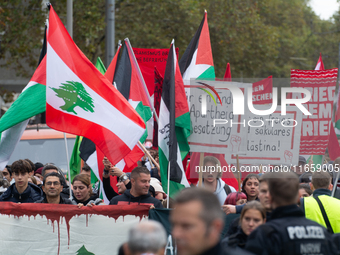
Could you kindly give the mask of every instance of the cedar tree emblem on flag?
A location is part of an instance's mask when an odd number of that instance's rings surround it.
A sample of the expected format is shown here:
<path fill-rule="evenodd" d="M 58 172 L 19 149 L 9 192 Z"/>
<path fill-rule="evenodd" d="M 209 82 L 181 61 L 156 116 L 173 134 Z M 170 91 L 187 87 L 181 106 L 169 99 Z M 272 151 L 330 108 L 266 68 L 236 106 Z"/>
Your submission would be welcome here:
<path fill-rule="evenodd" d="M 66 104 L 60 107 L 63 111 L 72 112 L 75 114 L 77 114 L 74 109 L 77 105 L 85 111 L 89 111 L 93 113 L 94 112 L 93 108 L 94 108 L 93 100 L 90 95 L 85 89 L 83 85 L 81 83 L 72 81 L 67 81 L 67 83 L 62 83 L 63 86 L 60 86 L 59 89 L 49 87 L 53 90 L 53 91 L 57 93 L 56 96 L 63 99 L 65 103 Z"/>

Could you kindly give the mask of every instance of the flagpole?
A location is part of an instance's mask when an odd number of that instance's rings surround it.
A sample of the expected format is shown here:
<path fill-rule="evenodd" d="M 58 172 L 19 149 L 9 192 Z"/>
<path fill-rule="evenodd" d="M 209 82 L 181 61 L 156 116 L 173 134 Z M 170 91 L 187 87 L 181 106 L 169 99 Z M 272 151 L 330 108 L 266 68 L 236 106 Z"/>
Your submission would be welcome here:
<path fill-rule="evenodd" d="M 170 162 L 172 161 L 169 161 L 168 168 L 168 175 L 167 190 L 167 197 L 168 195 L 167 200 L 167 209 L 169 209 L 169 204 L 170 196 L 169 192 L 170 190 L 169 186 L 170 188 Z"/>
<path fill-rule="evenodd" d="M 149 93 L 146 85 L 142 74 L 141 72 L 138 64 L 134 53 L 133 52 L 132 47 L 128 38 L 125 39 L 125 40 L 127 43 L 129 52 L 130 52 L 133 57 L 134 61 L 133 65 L 134 64 L 138 72 L 138 74 L 142 82 L 145 93 L 147 96 L 150 106 L 151 107 L 157 122 L 157 124 L 159 124 L 159 120 L 153 105 L 151 102 L 150 94 Z"/>
<path fill-rule="evenodd" d="M 71 38 L 73 38 L 73 0 L 67 0 L 67 30 Z M 69 193 L 70 201 L 72 198 L 71 179 L 71 174 L 70 172 L 69 159 L 67 143 L 66 133 L 64 133 L 65 149 L 66 153 L 67 165 L 68 176 L 69 182 Z"/>
<path fill-rule="evenodd" d="M 69 193 L 70 200 L 72 200 L 72 196 L 71 181 L 71 176 L 69 162 L 68 150 L 67 143 L 66 133 L 64 133 L 65 149 L 66 153 L 67 165 L 68 176 L 69 182 L 69 191 L 70 195 Z"/>
<path fill-rule="evenodd" d="M 155 161 L 155 160 L 150 154 L 145 147 L 140 141 L 138 141 L 138 145 L 142 148 L 144 152 L 154 164 L 159 170 L 160 168 L 159 164 Z"/>

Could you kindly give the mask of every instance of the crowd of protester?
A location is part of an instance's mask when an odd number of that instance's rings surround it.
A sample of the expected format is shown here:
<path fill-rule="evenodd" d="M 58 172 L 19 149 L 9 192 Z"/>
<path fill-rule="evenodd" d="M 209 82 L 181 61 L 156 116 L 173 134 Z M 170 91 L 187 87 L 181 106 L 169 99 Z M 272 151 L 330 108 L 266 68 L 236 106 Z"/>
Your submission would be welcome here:
<path fill-rule="evenodd" d="M 146 157 L 142 159 L 139 166 L 127 174 L 112 164 L 104 156 L 103 189 L 111 205 L 136 204 L 150 204 L 150 209 L 167 207 L 167 200 L 170 200 L 172 233 L 177 249 L 177 254 L 329 254 L 340 254 L 340 218 L 337 214 L 340 210 L 340 191 L 336 187 L 334 198 L 331 194 L 336 181 L 335 174 L 327 170 L 327 165 L 322 171 L 304 172 L 303 165 L 308 163 L 300 157 L 299 171 L 283 172 L 251 173 L 242 180 L 241 190 L 237 191 L 222 178 L 222 173 L 212 171 L 203 173 L 202 184 L 195 184 L 181 191 L 174 200 L 165 193 L 161 184 L 160 172 Z M 0 201 L 20 203 L 44 203 L 77 205 L 77 207 L 106 205 L 99 197 L 98 183 L 91 183 L 91 170 L 85 163 L 79 174 L 74 177 L 71 183 L 67 181 L 58 166 L 54 164 L 33 163 L 28 159 L 20 159 L 5 167 L 0 173 Z M 119 254 L 164 254 L 167 237 L 162 225 L 156 222 L 150 221 L 136 226 L 130 230 L 129 241 L 121 246 Z M 203 161 L 204 166 L 220 166 L 219 160 L 212 156 L 206 156 Z M 110 178 L 117 178 L 117 193 L 111 185 Z M 158 158 L 157 151 L 152 151 L 152 156 Z M 340 158 L 332 163 L 340 164 Z"/>

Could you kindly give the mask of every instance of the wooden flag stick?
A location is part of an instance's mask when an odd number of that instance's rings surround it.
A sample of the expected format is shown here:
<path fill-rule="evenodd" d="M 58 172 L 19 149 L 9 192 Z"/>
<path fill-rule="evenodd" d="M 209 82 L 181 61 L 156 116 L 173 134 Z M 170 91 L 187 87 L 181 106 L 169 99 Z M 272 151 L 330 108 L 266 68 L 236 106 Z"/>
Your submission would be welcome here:
<path fill-rule="evenodd" d="M 238 154 L 236 155 L 237 161 L 237 165 L 238 179 L 238 191 L 241 192 L 241 175 L 239 161 L 239 156 Z"/>
<path fill-rule="evenodd" d="M 143 149 L 144 152 L 153 163 L 156 167 L 159 171 L 160 170 L 160 166 L 159 165 L 155 160 L 150 154 L 149 152 L 139 140 L 138 142 L 139 146 Z"/>
<path fill-rule="evenodd" d="M 204 153 L 202 152 L 201 151 L 200 156 L 199 167 L 200 165 L 199 172 L 199 176 L 198 187 L 202 187 L 203 175 L 202 171 L 203 167 L 204 157 Z"/>

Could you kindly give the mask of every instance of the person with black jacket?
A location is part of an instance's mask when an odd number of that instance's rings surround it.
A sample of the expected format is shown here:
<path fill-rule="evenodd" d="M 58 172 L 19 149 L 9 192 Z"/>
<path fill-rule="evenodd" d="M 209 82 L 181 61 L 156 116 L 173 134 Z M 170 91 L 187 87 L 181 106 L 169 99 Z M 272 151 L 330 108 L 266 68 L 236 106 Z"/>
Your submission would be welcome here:
<path fill-rule="evenodd" d="M 18 203 L 33 203 L 38 200 L 41 199 L 43 194 L 41 189 L 37 186 L 33 184 L 28 182 L 29 174 L 31 171 L 31 165 L 25 160 L 18 160 L 13 163 L 11 167 L 15 181 L 15 183 L 8 187 L 6 191 L 0 196 L 0 201 L 6 201 Z"/>
<path fill-rule="evenodd" d="M 114 197 L 120 195 L 119 190 L 118 193 L 111 187 L 110 180 L 110 175 L 113 176 L 117 178 L 117 183 L 124 183 L 126 189 L 131 189 L 131 185 L 130 180 L 127 175 L 123 172 L 117 167 L 112 165 L 109 160 L 105 157 L 104 156 L 103 162 L 104 166 L 103 177 L 103 188 L 106 196 L 109 201 Z"/>
<path fill-rule="evenodd" d="M 268 179 L 268 183 L 271 199 L 271 203 L 273 210 L 271 218 L 267 223 L 260 226 L 249 235 L 246 246 L 246 250 L 250 251 L 256 254 L 336 254 L 336 248 L 332 240 L 331 234 L 327 232 L 327 229 L 315 222 L 305 218 L 303 213 L 296 203 L 298 198 L 299 180 L 295 173 L 289 172 L 282 172 L 278 173 L 270 173 L 272 177 Z"/>
<path fill-rule="evenodd" d="M 110 205 L 129 204 L 135 203 L 142 204 L 152 204 L 156 208 L 163 208 L 162 203 L 157 199 L 151 196 L 149 192 L 150 182 L 151 177 L 150 172 L 147 168 L 143 167 L 137 167 L 132 170 L 130 178 L 131 185 L 131 189 L 125 191 L 122 195 L 113 197 L 110 202 Z"/>
<path fill-rule="evenodd" d="M 48 174 L 52 172 L 54 172 L 60 174 L 62 177 L 62 183 L 61 183 L 63 187 L 62 192 L 59 194 L 64 198 L 70 198 L 70 188 L 67 184 L 62 172 L 60 168 L 55 165 L 51 164 L 47 164 L 43 167 L 42 171 L 42 175 L 43 177 Z"/>
<path fill-rule="evenodd" d="M 66 198 L 64 198 L 59 194 L 62 192 L 63 186 L 61 185 L 62 181 L 62 177 L 57 173 L 53 172 L 46 175 L 45 176 L 43 180 L 42 188 L 44 193 L 44 197 L 41 199 L 35 202 L 36 203 L 40 203 L 61 204 L 72 204 L 76 205 L 72 201 Z"/>
<path fill-rule="evenodd" d="M 222 240 L 222 246 L 226 249 L 232 248 L 239 249 L 244 249 L 249 235 L 254 230 L 260 225 L 265 223 L 266 219 L 266 211 L 259 201 L 251 201 L 245 205 L 241 213 L 239 221 L 239 225 L 236 232 Z"/>

